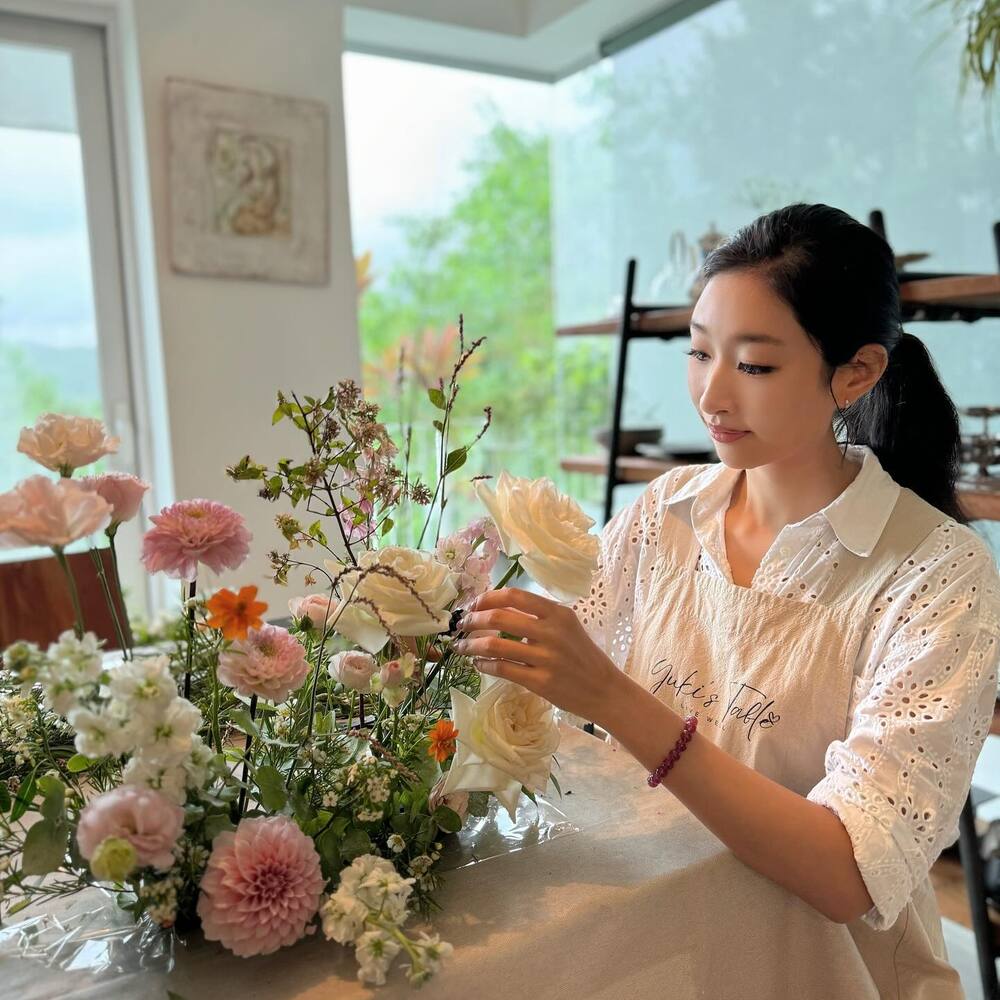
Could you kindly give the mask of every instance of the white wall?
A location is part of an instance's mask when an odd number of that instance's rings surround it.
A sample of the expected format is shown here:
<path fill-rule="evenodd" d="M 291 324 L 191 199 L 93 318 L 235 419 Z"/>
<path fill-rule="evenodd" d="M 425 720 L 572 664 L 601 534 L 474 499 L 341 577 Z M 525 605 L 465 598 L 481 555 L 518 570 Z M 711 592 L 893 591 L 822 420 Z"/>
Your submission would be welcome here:
<path fill-rule="evenodd" d="M 210 497 L 232 505 L 244 515 L 254 536 L 254 551 L 235 582 L 257 583 L 274 613 L 286 613 L 289 589 L 275 587 L 268 580 L 266 551 L 284 546 L 272 523 L 276 508 L 257 497 L 254 483 L 234 483 L 226 477 L 224 468 L 248 452 L 261 462 L 302 453 L 288 425 L 270 426 L 277 388 L 315 394 L 344 377 L 360 378 L 354 269 L 351 245 L 341 81 L 341 5 L 331 0 L 296 0 L 293 8 L 267 0 L 169 0 L 133 0 L 134 34 L 141 82 L 153 217 L 160 326 L 176 498 Z M 169 75 L 323 101 L 329 108 L 330 237 L 331 281 L 326 287 L 198 277 L 174 273 L 170 267 L 164 82 Z"/>

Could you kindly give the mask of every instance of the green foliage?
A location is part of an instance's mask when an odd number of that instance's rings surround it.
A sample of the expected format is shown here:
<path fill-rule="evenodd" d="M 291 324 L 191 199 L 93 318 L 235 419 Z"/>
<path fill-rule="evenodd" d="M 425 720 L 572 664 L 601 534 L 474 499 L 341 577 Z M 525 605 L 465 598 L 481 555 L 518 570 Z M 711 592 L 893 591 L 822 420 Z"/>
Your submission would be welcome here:
<path fill-rule="evenodd" d="M 476 475 L 495 474 L 502 468 L 521 476 L 548 476 L 569 492 L 567 476 L 558 467 L 559 455 L 592 450 L 591 431 L 605 421 L 608 405 L 609 344 L 588 338 L 574 343 L 558 343 L 554 333 L 551 281 L 549 146 L 547 135 L 527 133 L 495 119 L 464 167 L 468 185 L 446 213 L 439 216 L 410 216 L 395 220 L 405 236 L 406 254 L 383 276 L 374 260 L 375 282 L 362 299 L 360 317 L 367 395 L 380 403 L 387 419 L 415 425 L 410 466 L 426 481 L 433 481 L 439 461 L 436 434 L 422 427 L 427 418 L 426 402 L 444 408 L 437 379 L 447 379 L 458 352 L 447 350 L 459 312 L 466 314 L 466 335 L 486 337 L 488 343 L 463 386 L 450 426 L 464 437 L 480 424 L 482 409 L 492 406 L 493 422 L 483 445 L 462 467 L 462 487 L 453 486 L 443 530 L 450 531 L 480 513 L 467 482 Z M 466 460 L 460 449 L 446 459 L 453 471 Z"/>

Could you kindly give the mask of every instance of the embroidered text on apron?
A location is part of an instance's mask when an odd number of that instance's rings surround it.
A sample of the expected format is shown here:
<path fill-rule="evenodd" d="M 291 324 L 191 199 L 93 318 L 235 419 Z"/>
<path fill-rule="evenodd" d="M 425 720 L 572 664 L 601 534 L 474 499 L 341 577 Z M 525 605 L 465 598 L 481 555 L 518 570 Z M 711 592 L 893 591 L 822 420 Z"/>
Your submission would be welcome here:
<path fill-rule="evenodd" d="M 847 736 L 854 670 L 870 605 L 897 568 L 946 516 L 907 488 L 903 488 L 874 550 L 865 558 L 844 550 L 825 590 L 811 603 L 746 588 L 696 569 L 700 547 L 690 525 L 675 510 L 662 527 L 649 595 L 640 620 L 632 621 L 633 641 L 623 670 L 681 715 L 698 715 L 698 738 L 708 738 L 746 764 L 804 796 L 825 775 L 824 758 L 828 745 Z M 936 898 L 928 878 L 923 880 L 892 927 L 878 932 L 859 919 L 847 925 L 830 924 L 831 931 L 811 955 L 804 955 L 801 934 L 796 942 L 796 960 L 858 966 L 858 989 L 843 999 L 958 1000 L 964 996 L 957 973 L 947 962 Z M 774 959 L 781 960 L 787 942 L 776 938 Z M 789 968 L 787 988 L 794 991 L 794 971 Z"/>

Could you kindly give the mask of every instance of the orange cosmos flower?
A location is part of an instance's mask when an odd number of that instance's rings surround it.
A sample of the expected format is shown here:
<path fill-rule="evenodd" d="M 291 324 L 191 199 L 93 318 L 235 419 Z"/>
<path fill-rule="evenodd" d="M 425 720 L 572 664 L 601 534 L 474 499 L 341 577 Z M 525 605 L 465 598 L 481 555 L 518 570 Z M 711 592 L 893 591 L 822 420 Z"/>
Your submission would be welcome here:
<path fill-rule="evenodd" d="M 245 639 L 249 629 L 262 626 L 263 622 L 260 616 L 268 607 L 267 603 L 256 601 L 257 587 L 253 585 L 242 587 L 237 595 L 227 588 L 220 589 L 207 603 L 206 607 L 210 614 L 207 620 L 208 627 L 220 629 L 226 639 Z"/>
<path fill-rule="evenodd" d="M 429 755 L 435 757 L 439 763 L 443 762 L 456 751 L 456 739 L 459 731 L 450 720 L 440 719 L 429 733 L 430 740 Z"/>

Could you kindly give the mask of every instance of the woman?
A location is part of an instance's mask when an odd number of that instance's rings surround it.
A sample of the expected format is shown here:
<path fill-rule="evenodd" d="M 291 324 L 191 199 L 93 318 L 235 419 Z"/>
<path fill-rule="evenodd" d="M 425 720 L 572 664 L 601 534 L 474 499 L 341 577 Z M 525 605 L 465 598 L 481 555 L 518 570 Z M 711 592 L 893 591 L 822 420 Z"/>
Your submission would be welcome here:
<path fill-rule="evenodd" d="M 798 204 L 759 218 L 710 255 L 705 265 L 706 284 L 693 312 L 688 380 L 692 403 L 714 436 L 721 463 L 670 469 L 602 531 L 600 567 L 590 597 L 572 609 L 515 588 L 484 594 L 463 619 L 465 651 L 480 658 L 480 670 L 518 682 L 568 711 L 593 720 L 658 777 L 739 859 L 851 931 L 844 946 L 858 949 L 870 977 L 854 996 L 962 997 L 958 976 L 947 962 L 928 868 L 957 835 L 957 821 L 992 714 L 1000 639 L 1000 583 L 991 551 L 961 513 L 954 494 L 961 453 L 957 414 L 921 341 L 901 330 L 898 284 L 891 249 L 874 231 L 830 206 Z M 502 630 L 524 641 L 479 635 L 480 630 Z M 835 420 L 848 442 L 837 444 Z"/>

